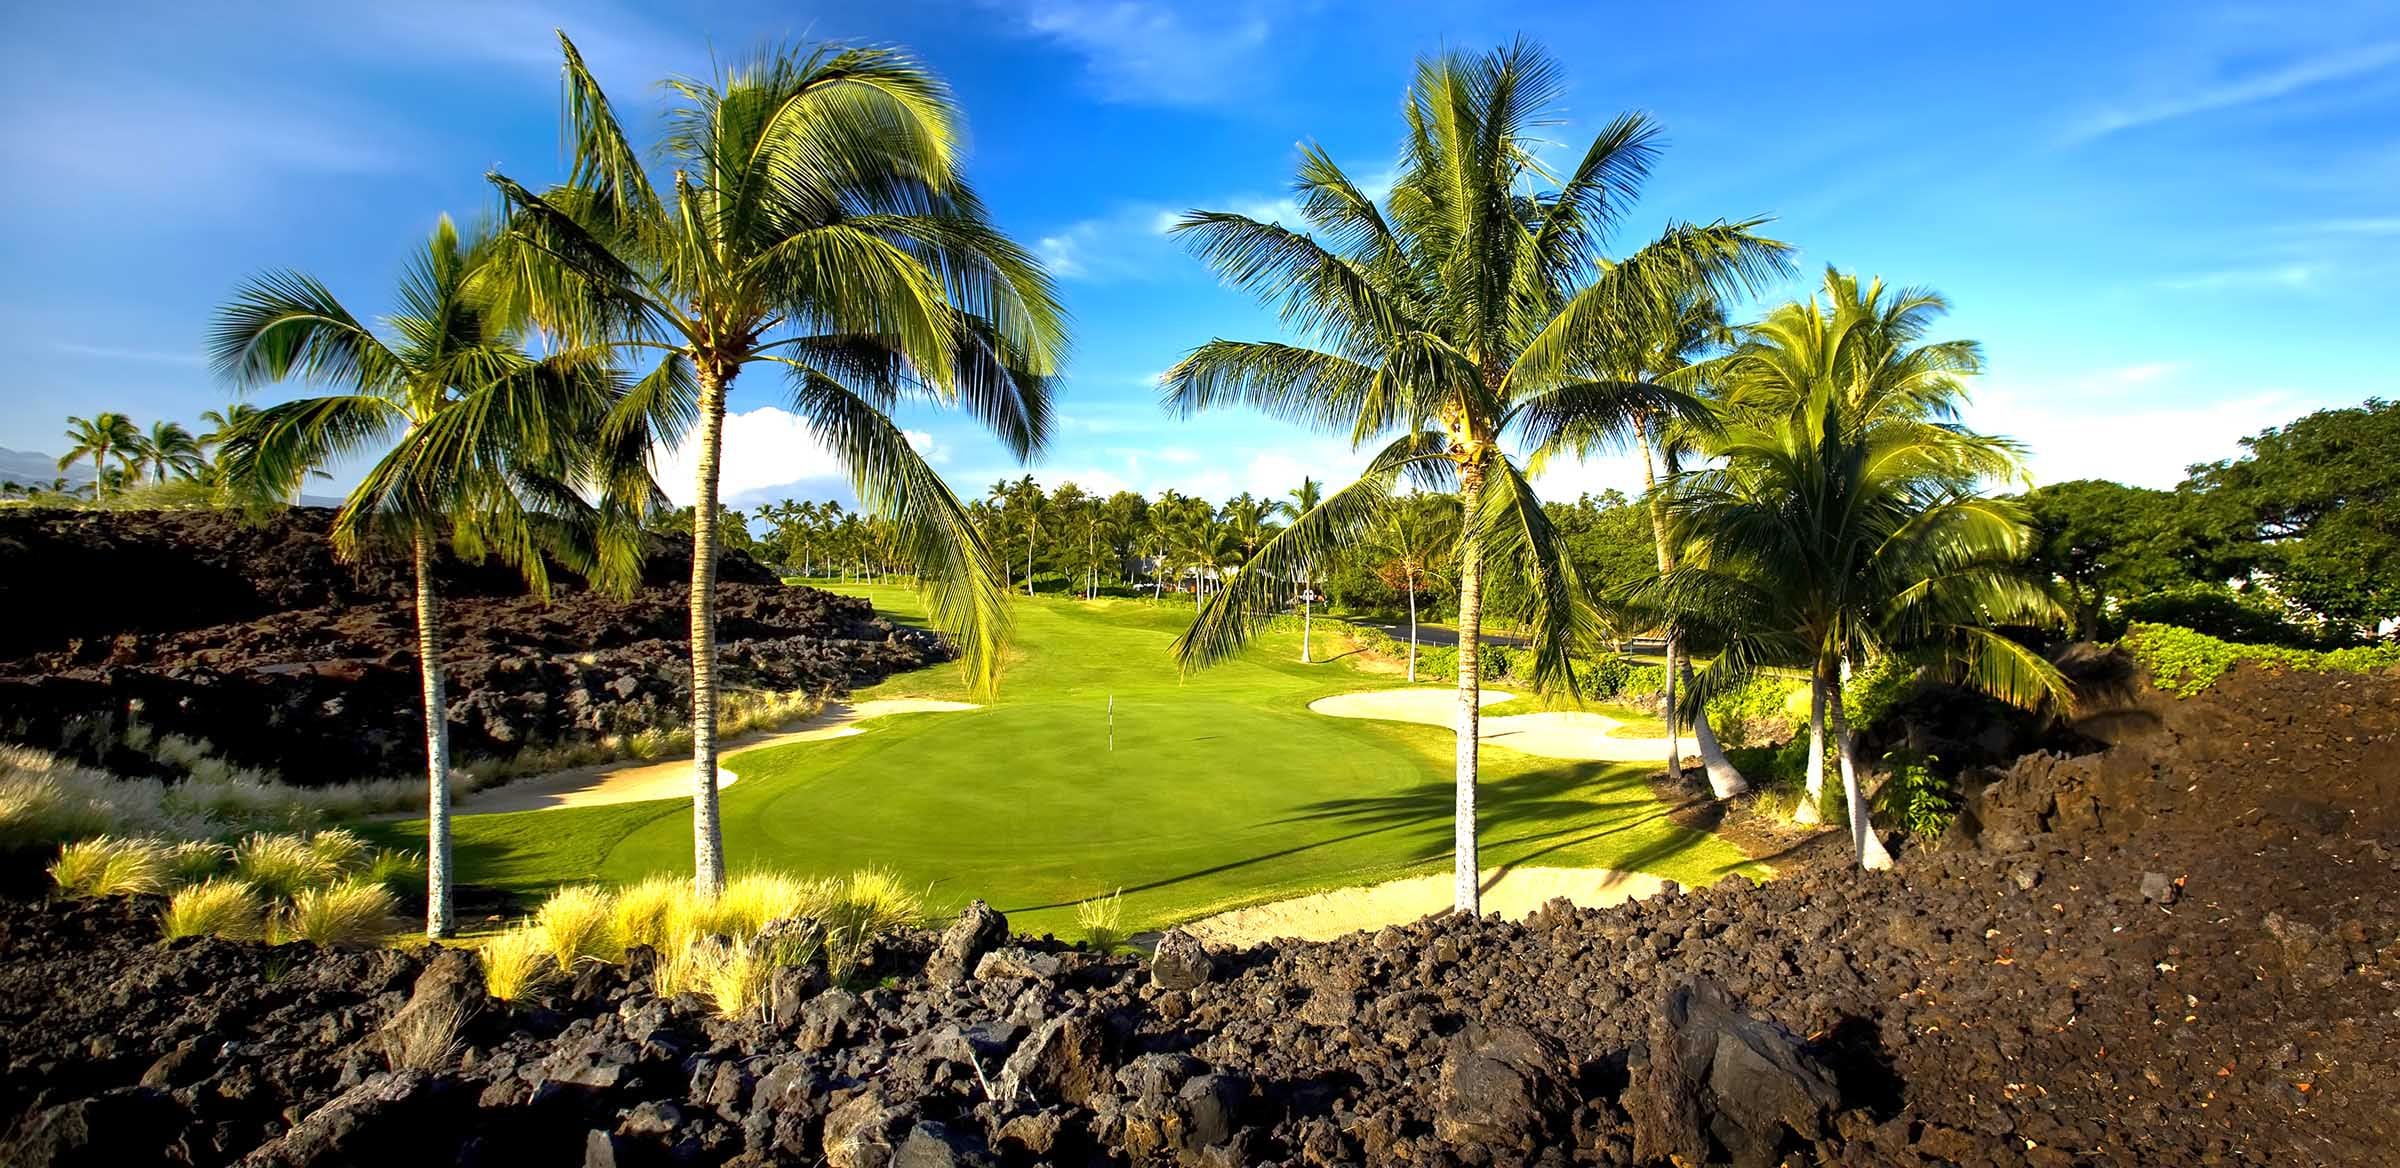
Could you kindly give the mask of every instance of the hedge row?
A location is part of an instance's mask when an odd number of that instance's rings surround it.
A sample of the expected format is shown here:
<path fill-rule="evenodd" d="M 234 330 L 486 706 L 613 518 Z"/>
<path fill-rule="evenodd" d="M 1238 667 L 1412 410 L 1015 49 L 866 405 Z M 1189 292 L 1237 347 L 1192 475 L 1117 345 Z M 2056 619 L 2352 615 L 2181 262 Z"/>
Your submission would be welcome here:
<path fill-rule="evenodd" d="M 2400 645 L 2381 645 L 2324 651 L 2235 643 L 2171 625 L 2135 623 L 2119 643 L 2148 673 L 2157 687 L 2185 698 L 2209 689 L 2230 667 L 2241 662 L 2269 668 L 2351 672 L 2377 672 L 2400 666 Z"/>

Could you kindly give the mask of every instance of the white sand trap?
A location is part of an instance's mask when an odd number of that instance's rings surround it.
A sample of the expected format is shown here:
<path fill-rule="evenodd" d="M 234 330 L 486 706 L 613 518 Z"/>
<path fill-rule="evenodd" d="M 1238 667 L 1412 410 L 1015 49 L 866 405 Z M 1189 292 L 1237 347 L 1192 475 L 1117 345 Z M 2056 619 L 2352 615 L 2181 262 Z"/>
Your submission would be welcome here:
<path fill-rule="evenodd" d="M 1240 948 L 1278 939 L 1327 940 L 1355 932 L 1406 923 L 1449 910 L 1454 903 L 1452 876 L 1444 873 L 1317 893 L 1212 915 L 1181 927 L 1210 944 Z M 1482 909 L 1519 921 L 1553 898 L 1563 896 L 1581 907 L 1602 907 L 1655 894 L 1664 888 L 1661 878 L 1642 873 L 1605 869 L 1533 867 L 1486 870 L 1481 898 Z"/>
<path fill-rule="evenodd" d="M 1479 733 L 1480 740 L 1534 756 L 1580 761 L 1648 762 L 1662 760 L 1670 746 L 1665 738 L 1617 737 L 1610 732 L 1624 724 L 1616 719 L 1585 711 L 1553 711 L 1482 718 Z M 1450 728 L 1455 726 L 1457 690 L 1450 688 L 1419 687 L 1358 692 L 1324 698 L 1309 704 L 1312 711 L 1336 717 L 1408 722 Z M 1513 699 L 1514 694 L 1486 689 L 1480 692 L 1482 705 Z"/>
<path fill-rule="evenodd" d="M 456 807 L 457 814 L 486 814 L 578 807 L 691 797 L 693 766 L 688 756 L 661 761 L 628 761 L 579 767 L 513 781 L 463 798 Z M 906 698 L 871 700 L 854 704 L 831 701 L 815 716 L 775 731 L 751 733 L 720 743 L 719 790 L 734 784 L 740 776 L 724 762 L 732 753 L 794 743 L 846 737 L 864 732 L 856 723 L 869 719 L 900 714 L 965 711 L 979 708 L 971 703 Z"/>

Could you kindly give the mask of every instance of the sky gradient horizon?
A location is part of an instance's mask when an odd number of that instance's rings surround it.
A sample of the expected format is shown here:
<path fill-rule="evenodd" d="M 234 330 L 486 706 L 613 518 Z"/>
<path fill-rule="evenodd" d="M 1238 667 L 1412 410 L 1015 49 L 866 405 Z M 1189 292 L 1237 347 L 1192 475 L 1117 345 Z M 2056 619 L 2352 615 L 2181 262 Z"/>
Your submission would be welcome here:
<path fill-rule="evenodd" d="M 2074 6 L 2041 2 L 1973 13 L 1868 5 L 1805 11 L 1758 4 L 1708 16 L 1648 9 L 1533 13 L 1469 4 L 1170 4 L 1145 0 L 1035 0 L 1025 4 L 441 3 L 385 6 L 247 3 L 202 13 L 164 4 L 53 6 L 14 12 L 0 57 L 7 209 L 21 226 L 0 265 L 0 339 L 29 360 L 0 405 L 0 447 L 60 453 L 65 416 L 109 409 L 187 423 L 230 399 L 200 357 L 211 310 L 252 272 L 287 265 L 321 276 L 355 312 L 380 314 L 405 256 L 444 211 L 465 221 L 490 211 L 490 167 L 537 187 L 561 177 L 555 26 L 574 35 L 641 144 L 655 137 L 658 78 L 699 73 L 775 39 L 880 42 L 911 48 L 951 83 L 968 120 L 972 174 L 1001 226 L 1047 259 L 1074 316 L 1075 344 L 1049 457 L 1024 468 L 962 417 L 910 408 L 900 418 L 962 495 L 1024 473 L 1093 490 L 1174 488 L 1221 499 L 1242 490 L 1281 495 L 1305 473 L 1345 482 L 1365 461 L 1342 443 L 1242 412 L 1178 422 L 1159 411 L 1153 377 L 1203 340 L 1276 336 L 1273 316 L 1218 283 L 1160 230 L 1191 207 L 1283 214 L 1300 143 L 1314 140 L 1363 179 L 1387 173 L 1400 132 L 1399 103 L 1418 55 L 1534 37 L 1561 60 L 1569 87 L 1558 140 L 1576 147 L 1619 111 L 1645 109 L 1664 124 L 1666 151 L 1610 255 L 1635 249 L 1669 221 L 1774 215 L 1768 232 L 1797 246 L 1799 274 L 1782 295 L 1805 294 L 1826 265 L 1943 292 L 1956 306 L 1941 334 L 1981 340 L 1987 359 L 1968 422 L 2027 443 L 2038 480 L 2096 477 L 2171 487 L 2187 463 L 2233 456 L 2240 437 L 2318 409 L 2400 394 L 2366 339 L 2391 331 L 2400 276 L 2400 8 L 2370 3 Z M 839 479 L 782 401 L 781 381 L 754 369 L 733 392 L 723 491 L 733 503 L 825 495 Z M 1545 474 L 1546 497 L 1640 482 L 1627 460 L 1606 459 Z M 689 501 L 689 455 L 661 457 L 662 486 Z"/>

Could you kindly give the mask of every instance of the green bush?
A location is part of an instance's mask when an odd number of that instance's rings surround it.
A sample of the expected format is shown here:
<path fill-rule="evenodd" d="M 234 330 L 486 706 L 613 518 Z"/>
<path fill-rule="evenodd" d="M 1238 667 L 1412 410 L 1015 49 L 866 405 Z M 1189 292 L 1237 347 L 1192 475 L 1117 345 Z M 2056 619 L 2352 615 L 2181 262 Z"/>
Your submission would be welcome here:
<path fill-rule="evenodd" d="M 2234 643 L 2300 649 L 2331 649 L 2347 646 L 2351 640 L 2339 630 L 2328 630 L 2299 618 L 2277 600 L 2254 589 L 2238 590 L 2223 584 L 2194 584 L 2135 597 L 2120 603 L 2118 614 L 2129 625 L 2146 624 L 2175 626 Z"/>
<path fill-rule="evenodd" d="M 2240 662 L 2263 668 L 2369 673 L 2400 667 L 2400 645 L 2379 645 L 2329 651 L 2231 643 L 2190 629 L 2158 624 L 2134 624 L 2119 643 L 2149 675 L 2158 688 L 2185 698 L 2207 690 L 2231 667 Z"/>
<path fill-rule="evenodd" d="M 1876 796 L 1875 814 L 1885 823 L 1900 826 L 1917 839 L 1930 840 L 1944 833 L 1955 820 L 1962 802 L 1953 781 L 1944 778 L 1931 767 L 1939 758 L 1901 750 L 1884 755 L 1884 781 Z"/>

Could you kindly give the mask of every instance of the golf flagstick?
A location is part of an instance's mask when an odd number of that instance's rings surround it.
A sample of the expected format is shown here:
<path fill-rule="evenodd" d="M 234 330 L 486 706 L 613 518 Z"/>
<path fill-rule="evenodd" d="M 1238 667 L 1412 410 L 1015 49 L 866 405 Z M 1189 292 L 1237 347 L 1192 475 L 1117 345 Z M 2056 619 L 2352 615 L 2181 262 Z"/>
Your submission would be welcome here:
<path fill-rule="evenodd" d="M 1108 697 L 1107 718 L 1107 751 L 1113 753 L 1113 710 L 1114 702 L 1113 693 Z"/>

